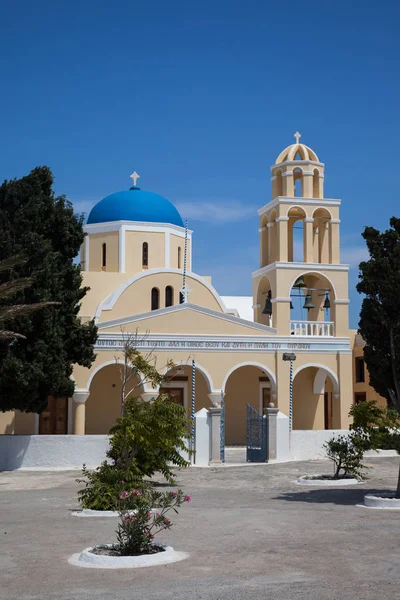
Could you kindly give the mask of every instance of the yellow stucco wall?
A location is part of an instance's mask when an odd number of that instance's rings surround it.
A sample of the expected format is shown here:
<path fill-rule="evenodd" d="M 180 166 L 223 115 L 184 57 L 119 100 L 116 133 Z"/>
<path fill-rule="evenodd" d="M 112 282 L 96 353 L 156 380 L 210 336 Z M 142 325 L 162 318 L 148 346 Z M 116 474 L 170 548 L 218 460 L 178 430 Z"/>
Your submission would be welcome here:
<path fill-rule="evenodd" d="M 160 304 L 159 308 L 165 308 L 165 290 L 167 286 L 172 286 L 174 291 L 174 305 L 179 304 L 179 293 L 182 286 L 182 275 L 178 273 L 158 272 L 142 277 L 129 286 L 121 295 L 116 302 L 112 310 L 104 310 L 100 317 L 100 322 L 108 321 L 114 319 L 147 312 L 151 311 L 151 291 L 154 286 L 160 290 Z M 221 312 L 222 310 L 217 300 L 204 283 L 189 276 L 187 278 L 187 285 L 193 291 L 190 293 L 189 302 Z"/>
<path fill-rule="evenodd" d="M 165 232 L 159 232 L 126 231 L 125 236 L 126 249 L 125 252 L 125 271 L 130 274 L 141 272 L 143 270 L 142 261 L 142 247 L 144 242 L 148 242 L 148 269 L 159 268 L 164 268 L 165 264 Z"/>
<path fill-rule="evenodd" d="M 89 267 L 90 271 L 102 271 L 102 244 L 106 243 L 106 266 L 104 270 L 107 271 L 114 272 L 119 270 L 119 236 L 118 231 L 113 231 L 111 232 L 90 234 L 89 239 Z"/>

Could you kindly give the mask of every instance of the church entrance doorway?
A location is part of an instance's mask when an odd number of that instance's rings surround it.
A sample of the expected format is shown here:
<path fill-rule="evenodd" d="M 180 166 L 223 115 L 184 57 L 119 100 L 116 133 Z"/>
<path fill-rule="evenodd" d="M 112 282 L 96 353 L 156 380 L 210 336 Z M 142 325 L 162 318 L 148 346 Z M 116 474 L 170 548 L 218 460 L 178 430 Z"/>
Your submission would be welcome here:
<path fill-rule="evenodd" d="M 184 388 L 182 387 L 166 387 L 164 388 L 160 388 L 160 395 L 162 394 L 166 394 L 170 396 L 171 401 L 181 406 L 184 406 Z"/>
<path fill-rule="evenodd" d="M 47 406 L 40 415 L 39 420 L 39 434 L 44 435 L 62 435 L 68 433 L 68 398 L 59 398 L 49 397 Z"/>

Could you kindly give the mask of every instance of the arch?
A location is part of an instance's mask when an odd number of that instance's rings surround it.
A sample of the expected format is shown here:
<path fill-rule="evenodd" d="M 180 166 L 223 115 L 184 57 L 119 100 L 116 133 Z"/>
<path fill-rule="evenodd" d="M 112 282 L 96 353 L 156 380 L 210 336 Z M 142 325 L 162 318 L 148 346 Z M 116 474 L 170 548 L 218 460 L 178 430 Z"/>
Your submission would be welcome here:
<path fill-rule="evenodd" d="M 271 383 L 271 389 L 273 393 L 276 393 L 276 378 L 274 373 L 266 366 L 260 363 L 251 361 L 247 362 L 240 363 L 231 368 L 226 375 L 222 386 L 222 390 L 225 391 L 227 381 L 232 373 L 236 370 L 242 367 L 249 366 L 257 367 L 267 374 Z"/>
<path fill-rule="evenodd" d="M 336 290 L 334 285 L 333 283 L 326 274 L 321 272 L 317 270 L 312 270 L 308 271 L 303 271 L 297 274 L 292 281 L 289 288 L 288 293 L 288 297 L 297 279 L 301 276 L 312 275 L 316 276 L 316 275 L 322 278 L 328 280 L 326 281 L 330 284 L 335 300 L 337 297 Z"/>
<path fill-rule="evenodd" d="M 331 220 L 333 218 L 331 213 L 329 209 L 325 207 L 318 207 L 314 209 L 312 213 L 312 217 L 315 218 L 316 216 L 317 211 L 324 211 Z"/>
<path fill-rule="evenodd" d="M 332 217 L 330 211 L 323 207 L 319 207 L 314 210 L 313 215 L 314 220 L 313 227 L 313 258 L 315 263 L 330 264 L 332 261 L 331 238 L 331 221 Z"/>
<path fill-rule="evenodd" d="M 158 288 L 157 287 L 153 287 L 151 291 L 151 310 L 155 310 L 159 309 L 159 301 L 160 293 Z"/>
<path fill-rule="evenodd" d="M 313 394 L 321 394 L 324 392 L 325 384 L 326 377 L 329 377 L 332 383 L 333 391 L 337 395 L 339 392 L 338 382 L 335 382 L 329 375 L 325 368 L 320 368 L 317 372 L 314 380 L 313 389 Z"/>
<path fill-rule="evenodd" d="M 132 276 L 118 287 L 115 291 L 108 295 L 97 307 L 94 317 L 97 322 L 100 316 L 100 315 L 103 310 L 112 310 L 122 293 L 131 285 L 140 279 L 146 277 L 159 273 L 173 273 L 182 276 L 182 271 L 174 268 L 168 268 L 164 269 L 149 269 Z M 187 274 L 187 278 L 191 278 L 201 283 L 214 297 L 220 307 L 222 312 L 226 313 L 227 309 L 222 299 L 213 286 L 206 281 L 200 276 L 190 271 Z"/>
<path fill-rule="evenodd" d="M 266 215 L 264 215 L 261 220 L 260 243 L 260 266 L 261 268 L 269 264 L 269 236 L 268 219 Z"/>
<path fill-rule="evenodd" d="M 304 176 L 303 171 L 300 167 L 296 167 L 293 171 L 293 183 L 294 197 L 304 197 Z"/>
<path fill-rule="evenodd" d="M 214 390 L 214 387 L 212 378 L 208 371 L 201 365 L 195 361 L 195 368 L 201 372 L 205 379 L 207 384 L 208 392 L 209 393 Z M 182 361 L 174 366 L 179 369 L 179 367 L 184 366 L 192 367 L 192 361 Z M 165 374 L 169 371 L 174 369 L 170 367 L 166 366 L 161 372 Z"/>
<path fill-rule="evenodd" d="M 305 246 L 304 227 L 303 220 L 307 217 L 305 210 L 301 207 L 297 206 L 293 206 L 288 209 L 287 214 L 289 219 L 288 224 L 288 249 L 287 247 L 288 262 L 305 262 Z"/>
<path fill-rule="evenodd" d="M 271 291 L 271 297 L 273 297 L 273 293 L 270 280 L 267 275 L 264 274 L 259 280 L 256 290 L 255 298 L 254 298 L 256 305 L 260 305 L 256 308 L 255 317 L 255 322 L 263 324 L 261 325 L 271 326 L 270 320 L 268 315 L 264 315 L 262 311 L 264 310 L 268 292 Z"/>
<path fill-rule="evenodd" d="M 85 429 L 87 434 L 107 434 L 116 421 L 121 415 L 122 389 L 122 383 L 120 373 L 120 368 L 124 362 L 114 360 L 101 364 L 98 368 L 94 370 L 89 379 L 88 385 L 90 393 L 86 403 L 85 420 Z M 125 396 L 128 395 L 140 397 L 143 392 L 143 385 L 141 376 L 134 371 L 130 380 L 126 383 Z"/>
<path fill-rule="evenodd" d="M 148 267 L 148 244 L 147 242 L 143 242 L 142 247 L 142 267 Z"/>
<path fill-rule="evenodd" d="M 273 181 L 273 198 L 280 197 L 278 196 L 283 196 L 283 176 L 282 171 L 283 170 L 279 169 L 275 172 L 275 178 Z"/>
<path fill-rule="evenodd" d="M 165 289 L 165 307 L 173 306 L 174 302 L 174 290 L 172 286 L 167 286 Z"/>
<path fill-rule="evenodd" d="M 325 376 L 329 376 L 332 382 L 334 394 L 339 394 L 339 381 L 336 373 L 330 368 L 324 365 L 317 363 L 308 363 L 301 366 L 296 369 L 293 375 L 293 380 L 295 379 L 296 375 L 306 368 L 312 367 L 318 369 L 317 373 L 314 379 L 313 391 L 321 387 L 321 379 L 322 377 L 321 370 Z M 321 393 L 319 392 L 313 392 L 316 393 Z"/>

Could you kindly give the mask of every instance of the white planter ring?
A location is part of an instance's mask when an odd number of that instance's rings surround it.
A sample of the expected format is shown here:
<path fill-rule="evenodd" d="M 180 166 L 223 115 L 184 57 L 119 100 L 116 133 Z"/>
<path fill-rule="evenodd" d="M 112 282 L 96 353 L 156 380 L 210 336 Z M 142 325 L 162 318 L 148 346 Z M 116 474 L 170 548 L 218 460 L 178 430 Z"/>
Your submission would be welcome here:
<path fill-rule="evenodd" d="M 400 510 L 400 499 L 394 497 L 394 493 L 383 493 L 379 496 L 370 494 L 364 496 L 364 504 L 360 504 L 356 506 L 372 509 L 391 510 Z"/>
<path fill-rule="evenodd" d="M 364 481 L 355 478 L 335 479 L 318 479 L 319 475 L 307 475 L 299 478 L 295 483 L 299 485 L 308 486 L 320 487 L 335 488 L 340 488 L 346 486 L 354 485 L 358 485 L 364 483 Z"/>
<path fill-rule="evenodd" d="M 88 568 L 111 569 L 121 569 L 149 567 L 168 564 L 180 561 L 188 558 L 189 554 L 184 552 L 177 552 L 170 546 L 166 546 L 162 544 L 157 544 L 164 547 L 164 551 L 152 554 L 137 556 L 115 556 L 99 555 L 92 553 L 93 547 L 87 548 L 80 553 L 72 555 L 68 560 L 70 565 Z M 105 544 L 97 547 L 108 548 L 112 548 L 114 544 Z"/>
<path fill-rule="evenodd" d="M 83 509 L 81 510 L 74 511 L 70 514 L 75 517 L 119 517 L 119 511 L 103 510 Z M 125 511 L 131 514 L 135 514 L 137 510 L 133 510 L 129 511 Z M 150 513 L 156 513 L 158 509 L 151 509 Z"/>

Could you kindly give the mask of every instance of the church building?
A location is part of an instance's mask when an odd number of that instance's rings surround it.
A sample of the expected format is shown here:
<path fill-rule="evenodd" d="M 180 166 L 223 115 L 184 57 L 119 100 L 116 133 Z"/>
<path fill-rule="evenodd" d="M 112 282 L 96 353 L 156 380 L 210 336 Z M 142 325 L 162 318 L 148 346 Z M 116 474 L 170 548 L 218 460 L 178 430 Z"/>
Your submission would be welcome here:
<path fill-rule="evenodd" d="M 313 149 L 300 142 L 300 134 L 295 134 L 295 143 L 281 151 L 271 169 L 271 199 L 259 207 L 259 268 L 251 274 L 253 296 L 220 296 L 210 277 L 196 274 L 191 230 L 187 229 L 178 211 L 170 201 L 160 195 L 140 189 L 135 171 L 132 188 L 109 195 L 93 206 L 85 226 L 86 237 L 80 257 L 85 284 L 90 290 L 82 302 L 81 315 L 83 320 L 95 319 L 99 335 L 96 347 L 96 359 L 90 369 L 78 366 L 74 369 L 75 393 L 71 399 L 50 399 L 47 409 L 41 415 L 6 413 L 0 416 L 0 433 L 106 435 L 121 412 L 121 381 L 119 363 L 123 362 L 122 347 L 128 336 L 132 336 L 139 348 L 156 359 L 158 368 L 168 371 L 168 361 L 175 363 L 162 389 L 155 390 L 137 380 L 130 383 L 145 402 L 166 390 L 190 412 L 192 408 L 192 378 L 195 378 L 195 410 L 225 405 L 225 436 L 227 445 L 246 445 L 246 405 L 250 404 L 259 414 L 271 402 L 288 416 L 292 393 L 293 429 L 348 429 L 350 405 L 356 401 L 380 398 L 368 384 L 368 374 L 364 369 L 361 338 L 349 328 L 348 265 L 340 263 L 340 200 L 324 197 L 325 167 Z"/>

